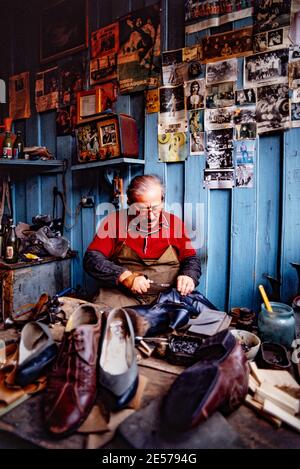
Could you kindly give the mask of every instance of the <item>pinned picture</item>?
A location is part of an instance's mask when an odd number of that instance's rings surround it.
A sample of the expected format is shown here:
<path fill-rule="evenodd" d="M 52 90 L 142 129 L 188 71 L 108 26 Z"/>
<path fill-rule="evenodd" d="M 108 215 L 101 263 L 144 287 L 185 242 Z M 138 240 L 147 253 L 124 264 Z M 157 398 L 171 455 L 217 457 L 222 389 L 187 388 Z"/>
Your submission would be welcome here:
<path fill-rule="evenodd" d="M 226 82 L 232 82 L 237 80 L 237 59 L 230 59 L 225 61 L 217 62 L 207 64 L 206 77 L 206 81 L 207 85 L 211 85 L 215 83 Z"/>
<path fill-rule="evenodd" d="M 211 35 L 202 39 L 203 54 L 203 60 L 207 62 L 213 60 L 231 57 L 233 56 L 237 57 L 248 54 L 253 52 L 252 27 L 250 27 L 241 29 L 215 35 Z"/>
<path fill-rule="evenodd" d="M 235 99 L 235 82 L 227 82 L 225 83 L 221 83 L 209 86 L 206 89 L 206 108 L 212 109 L 221 107 L 221 108 L 233 106 L 235 103 L 234 99 Z"/>
<path fill-rule="evenodd" d="M 158 135 L 158 146 L 159 162 L 181 162 L 187 159 L 188 153 L 188 144 L 187 133 L 169 133 Z"/>
<path fill-rule="evenodd" d="M 287 47 L 289 46 L 291 42 L 289 32 L 290 34 L 290 28 L 281 28 L 270 31 L 260 33 L 254 36 L 253 45 L 254 52 L 263 52 L 277 49 Z"/>
<path fill-rule="evenodd" d="M 193 155 L 203 155 L 205 150 L 204 136 L 204 132 L 195 132 L 190 134 L 190 154 Z"/>
<path fill-rule="evenodd" d="M 255 152 L 255 148 L 256 140 L 254 139 L 252 140 L 242 140 L 234 143 L 234 146 L 235 164 L 238 165 L 253 164 L 254 162 Z"/>
<path fill-rule="evenodd" d="M 202 109 L 204 108 L 205 84 L 205 80 L 203 79 L 199 79 L 201 80 L 196 80 L 190 81 L 185 83 L 185 88 L 186 106 L 187 110 L 191 110 Z"/>
<path fill-rule="evenodd" d="M 234 187 L 234 170 L 204 170 L 204 182 L 203 187 L 209 189 L 230 189 Z"/>
<path fill-rule="evenodd" d="M 291 63 L 289 63 L 288 70 L 289 83 L 289 87 L 292 89 L 295 89 L 299 87 L 300 85 L 300 59 L 295 61 L 294 61 Z"/>
<path fill-rule="evenodd" d="M 205 128 L 208 130 L 219 129 L 233 127 L 234 123 L 235 107 L 227 107 L 229 108 L 205 109 Z"/>
<path fill-rule="evenodd" d="M 286 128 L 289 128 L 289 89 L 287 84 L 276 84 L 269 86 L 264 86 L 257 88 L 257 105 L 256 109 L 257 125 L 258 134 Z"/>
<path fill-rule="evenodd" d="M 289 26 L 291 18 L 291 0 L 254 0 L 254 29 L 255 33 L 272 30 L 280 27 Z"/>
<path fill-rule="evenodd" d="M 236 140 L 247 139 L 255 139 L 257 135 L 257 127 L 256 123 L 245 123 L 241 124 L 237 124 L 235 127 L 235 138 Z"/>
<path fill-rule="evenodd" d="M 163 87 L 159 89 L 160 105 L 158 132 L 160 134 L 164 134 L 172 132 L 186 132 L 188 128 L 184 100 L 184 89 L 183 85 L 179 85 L 175 87 Z"/>
<path fill-rule="evenodd" d="M 234 122 L 236 125 L 248 123 L 255 123 L 256 121 L 256 109 L 254 106 L 241 108 L 236 108 L 234 112 Z"/>
<path fill-rule="evenodd" d="M 237 90 L 235 93 L 235 104 L 238 106 L 243 106 L 256 103 L 256 96 L 254 88 L 250 88 L 248 89 Z"/>
<path fill-rule="evenodd" d="M 194 133 L 203 132 L 204 126 L 204 111 L 200 111 L 199 110 L 195 111 L 190 111 L 189 116 L 189 129 L 190 133 Z"/>
<path fill-rule="evenodd" d="M 175 86 L 183 83 L 188 80 L 188 64 L 183 61 L 183 52 L 182 54 L 183 49 L 178 49 L 178 50 L 163 52 L 162 57 L 162 66 L 163 84 L 167 86 L 167 85 L 171 85 Z"/>
<path fill-rule="evenodd" d="M 297 103 L 293 102 L 291 104 L 291 123 L 292 127 L 300 127 L 300 102 Z"/>
<path fill-rule="evenodd" d="M 258 83 L 268 82 L 277 83 L 281 83 L 285 82 L 287 78 L 289 49 L 279 49 L 274 51 L 258 54 L 245 58 L 244 63 L 244 86 L 246 87 L 257 86 Z"/>
<path fill-rule="evenodd" d="M 254 170 L 254 165 L 252 164 L 243 164 L 238 166 L 237 166 L 235 170 L 235 186 L 238 188 L 253 188 Z"/>

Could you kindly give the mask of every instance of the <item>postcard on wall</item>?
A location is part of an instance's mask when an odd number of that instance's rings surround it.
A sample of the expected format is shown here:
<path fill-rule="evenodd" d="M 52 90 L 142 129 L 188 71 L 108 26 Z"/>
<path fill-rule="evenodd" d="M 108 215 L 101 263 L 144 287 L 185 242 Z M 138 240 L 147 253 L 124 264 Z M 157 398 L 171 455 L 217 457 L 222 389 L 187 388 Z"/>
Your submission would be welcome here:
<path fill-rule="evenodd" d="M 256 104 L 256 96 L 255 89 L 251 88 L 247 89 L 244 89 L 235 91 L 235 104 L 238 106 L 244 106 L 254 104 Z"/>
<path fill-rule="evenodd" d="M 291 102 L 291 126 L 294 127 L 300 127 L 300 102 Z"/>
<path fill-rule="evenodd" d="M 186 107 L 187 110 L 195 110 L 204 108 L 205 94 L 205 79 L 200 79 L 198 80 L 194 80 L 186 82 L 184 87 L 185 91 Z"/>
<path fill-rule="evenodd" d="M 254 32 L 257 33 L 276 29 L 281 27 L 290 26 L 291 14 L 291 0 L 254 0 Z"/>
<path fill-rule="evenodd" d="M 99 58 L 92 59 L 90 62 L 90 84 L 93 85 L 100 84 L 104 82 L 113 80 L 117 78 L 117 54 L 110 54 L 112 55 L 107 55 L 103 57 Z"/>
<path fill-rule="evenodd" d="M 160 162 L 179 162 L 183 161 L 187 158 L 188 154 L 188 142 L 187 133 L 180 132 L 176 133 L 170 133 L 162 134 L 158 135 L 158 153 Z"/>
<path fill-rule="evenodd" d="M 99 29 L 91 33 L 91 57 L 92 59 L 106 56 L 118 53 L 119 49 L 119 24 L 120 23 L 116 22 L 105 27 Z"/>
<path fill-rule="evenodd" d="M 203 60 L 206 62 L 213 60 L 217 60 L 234 56 L 239 57 L 253 52 L 252 27 L 245 28 L 203 38 L 202 42 L 203 54 Z"/>
<path fill-rule="evenodd" d="M 203 132 L 204 126 L 204 111 L 202 110 L 198 110 L 194 111 L 190 111 L 189 114 L 189 129 L 190 133 L 194 133 Z"/>
<path fill-rule="evenodd" d="M 179 85 L 174 87 L 163 87 L 159 89 L 160 105 L 160 110 L 158 122 L 158 133 L 163 134 L 175 132 L 187 132 L 188 128 L 187 116 L 186 115 L 184 100 L 184 85 Z"/>
<path fill-rule="evenodd" d="M 233 82 L 237 80 L 237 59 L 229 59 L 229 60 L 211 63 L 207 64 L 206 75 L 206 84 L 211 85 L 216 83 L 227 82 Z"/>
<path fill-rule="evenodd" d="M 257 105 L 256 109 L 257 127 L 258 134 L 286 128 L 288 128 L 290 124 L 289 115 L 289 89 L 288 84 L 276 84 L 274 85 L 258 87 L 257 90 Z"/>
<path fill-rule="evenodd" d="M 228 108 L 206 109 L 205 112 L 205 129 L 210 130 L 218 129 L 227 128 L 233 127 L 234 123 L 235 107 L 226 107 Z"/>
<path fill-rule="evenodd" d="M 286 82 L 288 69 L 288 59 L 289 49 L 279 49 L 273 51 L 254 55 L 250 57 L 246 57 L 244 61 L 244 86 L 246 87 L 257 86 L 262 83 L 267 82 L 277 84 Z"/>
<path fill-rule="evenodd" d="M 159 101 L 159 93 L 158 89 L 152 89 L 154 90 L 149 90 L 145 92 L 146 104 L 146 112 L 147 114 L 160 112 L 158 111 L 160 110 Z"/>
<path fill-rule="evenodd" d="M 158 88 L 160 80 L 160 4 L 158 3 L 134 12 L 119 20 L 119 27 L 120 47 L 118 57 L 118 75 L 120 90 L 120 94 L 129 94 L 135 92 L 142 91 L 149 88 Z"/>
<path fill-rule="evenodd" d="M 206 107 L 210 109 L 221 107 L 229 107 L 235 105 L 235 88 L 236 86 L 234 82 L 224 82 L 226 83 L 221 83 L 213 85 L 207 86 L 206 91 Z"/>
<path fill-rule="evenodd" d="M 234 144 L 234 154 L 235 164 L 237 165 L 252 164 L 254 163 L 256 144 L 256 140 L 254 139 L 250 139 L 252 140 L 245 140 L 235 141 Z"/>
<path fill-rule="evenodd" d="M 188 80 L 188 67 L 187 63 L 183 62 L 183 52 L 182 54 L 183 49 L 178 49 L 176 50 L 163 52 L 162 57 L 162 67 L 163 85 L 172 85 L 177 86 L 175 85 L 181 84 Z"/>
<path fill-rule="evenodd" d="M 295 89 L 299 87 L 300 85 L 300 58 L 299 60 L 291 62 L 288 66 L 289 86 L 291 89 Z"/>
<path fill-rule="evenodd" d="M 253 43 L 254 48 L 254 52 L 263 52 L 285 47 L 287 47 L 291 44 L 290 35 L 290 28 L 282 28 L 274 30 L 260 33 L 254 36 Z"/>
<path fill-rule="evenodd" d="M 9 116 L 14 120 L 21 119 L 25 119 L 29 118 L 31 114 L 30 103 L 30 93 L 29 72 L 25 72 L 20 74 L 9 77 Z"/>
<path fill-rule="evenodd" d="M 230 189 L 234 187 L 234 170 L 219 170 L 204 170 L 204 182 L 203 187 L 209 189 Z"/>
<path fill-rule="evenodd" d="M 235 187 L 240 188 L 253 188 L 254 186 L 254 165 L 252 164 L 243 164 L 238 166 L 237 166 L 235 170 Z"/>
<path fill-rule="evenodd" d="M 204 132 L 195 132 L 190 134 L 190 154 L 193 155 L 204 155 L 205 149 L 205 143 L 204 136 L 205 136 Z"/>
<path fill-rule="evenodd" d="M 58 107 L 59 94 L 59 81 L 58 66 L 44 71 L 37 73 L 36 77 L 35 88 L 35 98 L 36 108 L 37 112 L 44 112 Z"/>
<path fill-rule="evenodd" d="M 195 0 L 189 0 L 185 2 L 185 12 L 186 34 L 191 34 L 208 28 L 213 27 L 252 16 L 253 12 L 253 0 L 246 0 L 242 1 L 236 0 L 227 1 L 217 0 L 205 0 L 201 1 Z"/>
<path fill-rule="evenodd" d="M 236 140 L 249 139 L 255 139 L 257 135 L 257 124 L 253 122 L 251 123 L 247 123 L 239 124 L 235 125 L 235 138 Z"/>

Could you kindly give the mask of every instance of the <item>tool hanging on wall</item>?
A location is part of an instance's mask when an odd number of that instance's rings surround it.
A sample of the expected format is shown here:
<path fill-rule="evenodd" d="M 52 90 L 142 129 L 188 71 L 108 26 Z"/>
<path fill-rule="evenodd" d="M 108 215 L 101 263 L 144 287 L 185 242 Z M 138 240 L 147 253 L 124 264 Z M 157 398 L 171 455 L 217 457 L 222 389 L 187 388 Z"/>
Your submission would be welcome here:
<path fill-rule="evenodd" d="M 122 178 L 117 174 L 115 174 L 113 181 L 113 205 L 118 209 L 122 209 L 124 206 L 124 202 L 123 183 L 123 178 Z"/>

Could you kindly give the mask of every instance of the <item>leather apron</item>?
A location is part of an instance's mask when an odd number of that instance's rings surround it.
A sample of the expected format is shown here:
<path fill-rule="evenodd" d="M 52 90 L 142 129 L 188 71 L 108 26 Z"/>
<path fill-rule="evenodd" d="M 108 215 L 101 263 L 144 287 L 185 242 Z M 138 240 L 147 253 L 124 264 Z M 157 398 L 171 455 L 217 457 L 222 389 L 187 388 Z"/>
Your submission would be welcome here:
<path fill-rule="evenodd" d="M 160 293 L 172 287 L 176 282 L 180 267 L 180 263 L 176 252 L 173 246 L 169 245 L 163 253 L 158 259 L 143 259 L 132 249 L 126 245 L 126 239 L 117 250 L 112 259 L 116 264 L 120 265 L 133 272 L 141 272 L 148 277 L 152 282 L 150 288 L 145 294 L 133 294 L 121 285 L 117 288 L 113 289 L 101 288 L 100 293 L 94 298 L 93 302 L 98 304 L 102 307 L 123 307 L 141 304 L 149 304 L 155 301 Z"/>

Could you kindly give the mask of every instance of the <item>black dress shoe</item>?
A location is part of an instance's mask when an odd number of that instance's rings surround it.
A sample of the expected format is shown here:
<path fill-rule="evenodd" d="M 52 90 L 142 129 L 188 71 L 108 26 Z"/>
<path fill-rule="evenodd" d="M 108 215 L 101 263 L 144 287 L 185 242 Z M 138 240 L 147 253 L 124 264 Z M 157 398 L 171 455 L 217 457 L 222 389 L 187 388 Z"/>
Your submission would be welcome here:
<path fill-rule="evenodd" d="M 181 303 L 187 306 L 191 306 L 197 311 L 197 315 L 203 311 L 209 309 L 218 310 L 205 296 L 200 293 L 196 291 L 184 296 L 179 293 L 175 287 L 169 290 L 161 293 L 157 299 L 157 303 L 163 303 L 168 302 L 177 303 Z"/>
<path fill-rule="evenodd" d="M 133 311 L 147 319 L 149 327 L 145 335 L 146 337 L 160 334 L 167 331 L 169 329 L 179 329 L 183 327 L 187 324 L 191 317 L 195 317 L 199 314 L 193 306 L 181 303 L 167 302 L 159 303 L 152 305 L 139 305 L 124 309 Z"/>

